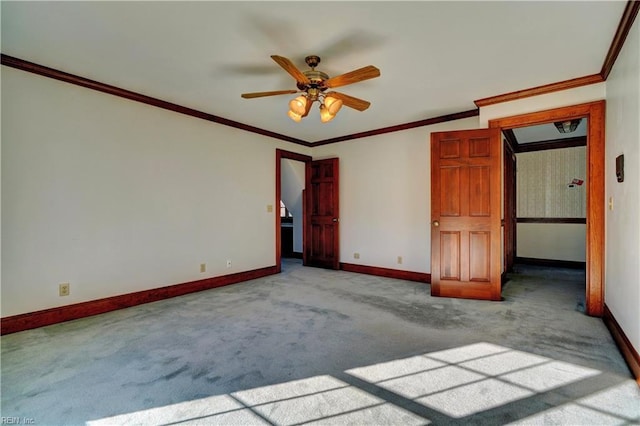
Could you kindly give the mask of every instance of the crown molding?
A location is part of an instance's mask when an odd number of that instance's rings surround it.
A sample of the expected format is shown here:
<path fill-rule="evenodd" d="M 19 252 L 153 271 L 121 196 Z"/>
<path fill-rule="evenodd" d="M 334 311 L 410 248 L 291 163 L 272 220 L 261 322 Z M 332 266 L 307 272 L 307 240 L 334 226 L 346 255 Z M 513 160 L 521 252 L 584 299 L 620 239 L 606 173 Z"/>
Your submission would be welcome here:
<path fill-rule="evenodd" d="M 622 48 L 629 32 L 640 9 L 640 1 L 636 0 L 628 0 L 616 32 L 604 61 L 600 74 L 605 81 L 607 79 Z"/>
<path fill-rule="evenodd" d="M 514 151 L 516 153 L 531 152 L 536 151 L 557 149 L 579 147 L 587 145 L 587 136 L 577 136 L 579 137 L 562 138 L 543 141 L 537 141 L 518 144 Z"/>
<path fill-rule="evenodd" d="M 318 141 L 314 143 L 273 132 L 183 106 L 135 92 L 48 67 L 4 54 L 0 54 L 0 64 L 10 67 L 105 93 L 197 118 L 277 139 L 307 147 L 311 147 L 369 136 L 398 131 L 480 115 L 477 109 L 388 127 L 340 137 Z"/>
<path fill-rule="evenodd" d="M 277 139 L 308 147 L 311 145 L 306 141 L 259 128 L 200 111 L 128 90 L 117 87 L 41 65 L 7 55 L 1 53 L 0 64 L 7 66 L 83 87 L 127 99 L 201 119 Z"/>
<path fill-rule="evenodd" d="M 602 82 L 606 81 L 623 46 L 629 32 L 640 9 L 640 0 L 628 0 L 624 11 L 604 61 L 601 71 L 597 74 L 589 75 L 572 79 L 499 95 L 485 98 L 474 101 L 475 105 L 479 108 L 495 104 L 554 92 Z"/>
<path fill-rule="evenodd" d="M 544 85 L 485 98 L 474 101 L 475 105 L 479 108 L 491 105 L 525 98 L 569 89 L 587 85 L 599 83 L 605 81 L 603 77 L 599 74 L 595 74 Z"/>
<path fill-rule="evenodd" d="M 361 138 L 384 134 L 394 132 L 425 126 L 451 121 L 477 116 L 479 115 L 479 110 L 476 109 L 430 118 L 403 124 L 386 127 L 358 133 L 332 138 L 318 141 L 310 144 L 314 147 Z"/>

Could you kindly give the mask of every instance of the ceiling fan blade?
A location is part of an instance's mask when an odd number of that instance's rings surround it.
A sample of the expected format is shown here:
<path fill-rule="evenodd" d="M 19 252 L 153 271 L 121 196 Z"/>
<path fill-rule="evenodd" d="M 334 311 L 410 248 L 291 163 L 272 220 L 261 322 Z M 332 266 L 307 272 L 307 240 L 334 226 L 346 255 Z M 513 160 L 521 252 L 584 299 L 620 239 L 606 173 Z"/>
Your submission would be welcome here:
<path fill-rule="evenodd" d="M 275 55 L 272 55 L 271 58 L 277 63 L 295 79 L 297 83 L 305 85 L 310 84 L 310 80 L 287 58 Z"/>
<path fill-rule="evenodd" d="M 335 77 L 330 78 L 324 82 L 326 87 L 333 88 L 346 85 L 355 83 L 369 79 L 375 78 L 380 76 L 380 70 L 374 66 L 370 65 Z"/>
<path fill-rule="evenodd" d="M 260 92 L 246 93 L 242 94 L 241 97 L 247 99 L 262 97 L 279 95 L 286 94 L 291 94 L 298 93 L 298 90 L 282 90 L 278 91 Z"/>
<path fill-rule="evenodd" d="M 338 92 L 328 92 L 325 96 L 331 96 L 336 98 L 342 100 L 344 106 L 350 107 L 359 111 L 364 111 L 370 106 L 370 102 L 357 98 Z"/>
<path fill-rule="evenodd" d="M 314 102 L 310 101 L 307 101 L 305 108 L 305 111 L 303 115 L 302 116 L 303 118 L 307 116 L 309 113 Z"/>

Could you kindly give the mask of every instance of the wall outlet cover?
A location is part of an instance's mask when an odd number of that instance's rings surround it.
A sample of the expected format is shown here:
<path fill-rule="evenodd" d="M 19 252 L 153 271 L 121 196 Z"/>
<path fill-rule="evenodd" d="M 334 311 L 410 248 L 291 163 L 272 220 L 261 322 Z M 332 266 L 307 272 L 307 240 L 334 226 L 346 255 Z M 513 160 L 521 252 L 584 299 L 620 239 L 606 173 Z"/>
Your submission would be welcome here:
<path fill-rule="evenodd" d="M 68 283 L 62 283 L 60 284 L 59 285 L 59 296 L 69 296 L 70 294 L 70 284 Z"/>

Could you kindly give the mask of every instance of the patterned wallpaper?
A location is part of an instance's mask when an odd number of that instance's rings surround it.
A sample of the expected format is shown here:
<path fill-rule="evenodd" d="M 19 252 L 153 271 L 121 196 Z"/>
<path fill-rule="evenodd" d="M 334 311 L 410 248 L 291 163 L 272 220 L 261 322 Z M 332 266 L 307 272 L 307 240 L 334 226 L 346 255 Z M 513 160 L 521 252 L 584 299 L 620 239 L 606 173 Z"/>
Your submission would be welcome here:
<path fill-rule="evenodd" d="M 582 218 L 586 217 L 586 147 L 568 148 L 521 153 L 517 153 L 517 217 L 527 217 Z M 568 187 L 574 179 L 584 180 L 582 185 L 576 185 L 572 188 Z"/>

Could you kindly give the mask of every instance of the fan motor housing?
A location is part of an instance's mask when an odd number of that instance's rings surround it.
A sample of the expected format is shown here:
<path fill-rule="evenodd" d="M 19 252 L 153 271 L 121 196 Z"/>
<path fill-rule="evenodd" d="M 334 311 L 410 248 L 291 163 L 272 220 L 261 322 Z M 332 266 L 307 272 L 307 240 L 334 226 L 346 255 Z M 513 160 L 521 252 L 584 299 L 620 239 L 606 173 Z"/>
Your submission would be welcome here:
<path fill-rule="evenodd" d="M 326 90 L 326 87 L 323 86 L 324 81 L 329 79 L 329 76 L 325 73 L 320 71 L 314 70 L 309 70 L 302 73 L 310 80 L 310 84 L 306 85 L 304 84 L 298 84 L 297 87 L 301 90 L 305 90 L 310 87 L 313 88 L 317 88 L 321 90 Z"/>
<path fill-rule="evenodd" d="M 319 56 L 315 55 L 310 55 L 306 57 L 305 56 L 305 61 L 309 67 L 314 68 L 321 62 L 321 58 Z"/>
<path fill-rule="evenodd" d="M 319 56 L 315 55 L 310 55 L 305 57 L 305 61 L 310 68 L 313 69 L 301 72 L 309 79 L 310 83 L 306 84 L 300 83 L 297 84 L 298 89 L 302 90 L 315 89 L 322 91 L 326 90 L 326 87 L 324 85 L 324 81 L 329 79 L 329 76 L 324 72 L 315 70 L 315 67 L 319 64 L 321 60 Z"/>

